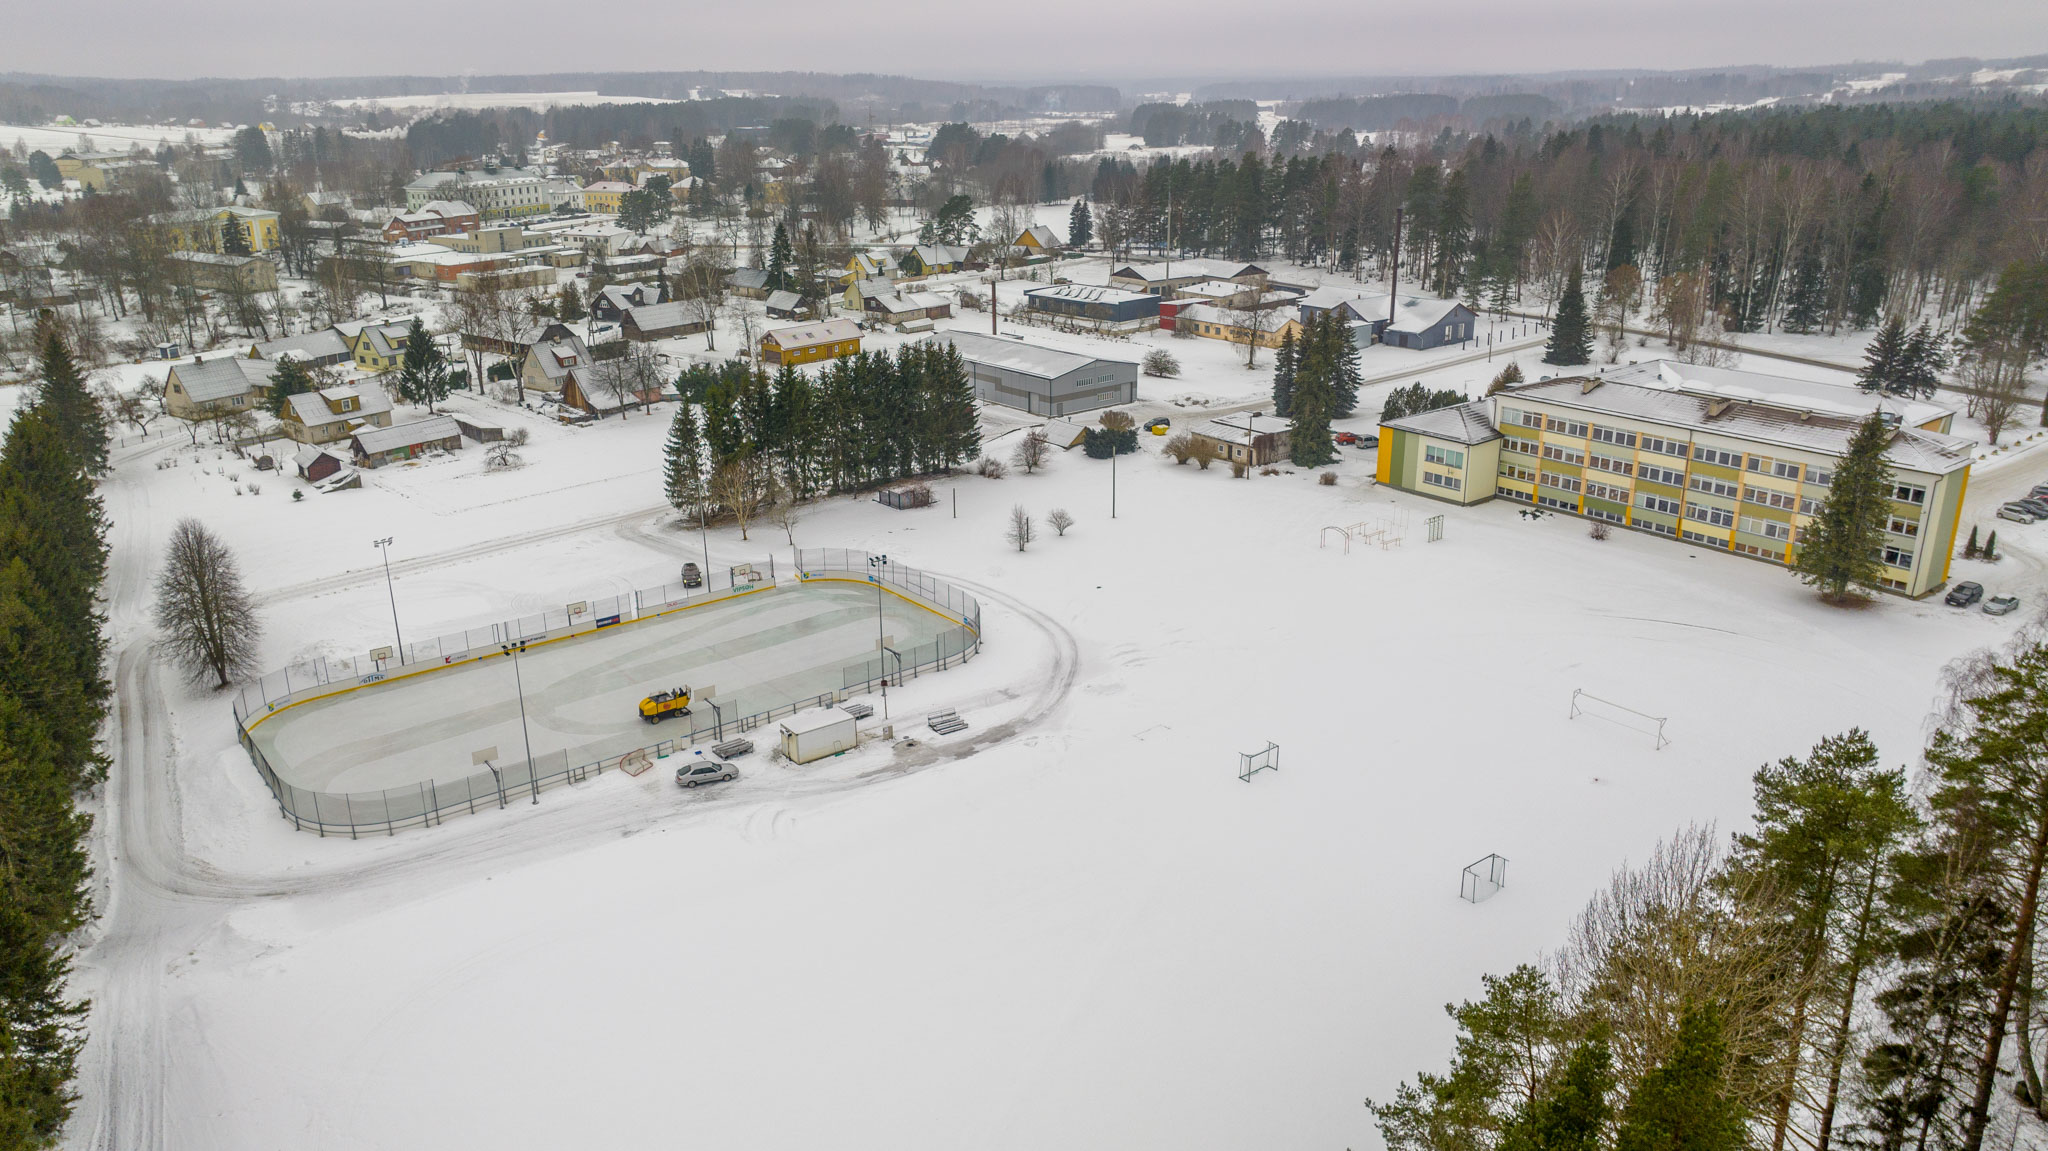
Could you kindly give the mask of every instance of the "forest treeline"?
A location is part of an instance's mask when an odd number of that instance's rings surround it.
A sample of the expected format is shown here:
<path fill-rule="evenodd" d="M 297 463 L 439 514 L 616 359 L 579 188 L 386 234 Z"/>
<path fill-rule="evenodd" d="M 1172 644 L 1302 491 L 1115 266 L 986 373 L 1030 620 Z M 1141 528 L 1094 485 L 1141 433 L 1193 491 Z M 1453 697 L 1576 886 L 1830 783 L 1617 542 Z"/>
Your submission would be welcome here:
<path fill-rule="evenodd" d="M 72 1083 L 86 1005 L 67 994 L 69 936 L 91 916 L 85 838 L 91 822 L 75 800 L 105 776 L 106 762 L 96 740 L 111 692 L 103 676 L 105 642 L 98 598 L 106 571 L 105 521 L 95 481 L 108 467 L 105 421 L 57 327 L 46 322 L 40 334 L 40 387 L 34 401 L 19 409 L 0 444 L 0 685 L 0 1151 L 53 1146 L 73 1105 Z"/>
<path fill-rule="evenodd" d="M 2044 860 L 2048 860 L 2048 645 L 2035 627 L 2000 653 L 1976 656 L 1950 669 L 1951 697 L 1925 750 L 1921 777 L 1882 765 L 1879 750 L 1862 730 L 1823 739 L 1806 754 L 1762 767 L 1754 776 L 1754 827 L 1723 842 L 1711 828 L 1687 827 L 1595 895 L 1548 961 L 1484 979 L 1481 998 L 1448 1008 L 1458 1036 L 1449 1069 L 1421 1074 L 1370 1106 L 1391 1151 L 1716 1151 L 1854 1148 L 1882 1151 L 1971 1151 L 2033 1144 L 2048 1128 L 2042 1077 L 2048 1052 L 2048 949 L 2037 948 Z"/>

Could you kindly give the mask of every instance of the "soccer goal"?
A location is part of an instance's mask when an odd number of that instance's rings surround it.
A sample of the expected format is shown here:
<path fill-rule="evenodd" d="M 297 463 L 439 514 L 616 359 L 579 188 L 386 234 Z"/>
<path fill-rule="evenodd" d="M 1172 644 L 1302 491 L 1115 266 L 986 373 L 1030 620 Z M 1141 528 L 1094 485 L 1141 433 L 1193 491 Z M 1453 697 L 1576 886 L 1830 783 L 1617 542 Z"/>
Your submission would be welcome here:
<path fill-rule="evenodd" d="M 1653 737 L 1655 750 L 1659 750 L 1670 742 L 1665 733 L 1667 717 L 1652 715 L 1590 694 L 1581 689 L 1574 689 L 1569 718 L 1575 719 L 1585 716 L 1606 721 Z"/>
<path fill-rule="evenodd" d="M 1240 753 L 1239 779 L 1243 781 L 1249 781 L 1253 775 L 1262 770 L 1277 770 L 1279 761 L 1279 746 L 1269 741 L 1263 751 L 1252 753 Z"/>
<path fill-rule="evenodd" d="M 628 775 L 636 777 L 652 768 L 653 760 L 650 752 L 644 748 L 627 753 L 621 757 L 618 767 Z"/>
<path fill-rule="evenodd" d="M 1505 886 L 1505 877 L 1508 860 L 1496 854 L 1489 855 L 1465 867 L 1461 876 L 1461 898 L 1474 904 L 1482 902 L 1496 894 Z"/>

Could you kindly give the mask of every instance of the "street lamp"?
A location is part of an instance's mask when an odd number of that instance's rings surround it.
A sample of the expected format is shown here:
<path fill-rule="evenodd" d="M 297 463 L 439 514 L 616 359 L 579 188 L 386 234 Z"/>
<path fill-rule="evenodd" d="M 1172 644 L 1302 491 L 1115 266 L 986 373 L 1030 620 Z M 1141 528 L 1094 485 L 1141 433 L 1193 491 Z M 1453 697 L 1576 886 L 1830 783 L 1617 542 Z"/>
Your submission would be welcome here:
<path fill-rule="evenodd" d="M 699 513 L 700 539 L 704 557 L 703 566 L 700 576 L 703 587 L 707 595 L 710 590 L 711 567 L 708 549 L 708 532 L 706 527 L 707 511 L 704 503 L 700 498 Z"/>
<path fill-rule="evenodd" d="M 387 581 L 387 590 L 390 600 L 394 624 L 394 632 L 397 643 L 397 651 L 402 665 L 405 661 L 404 650 L 395 602 L 395 591 L 389 566 L 388 549 L 396 537 L 386 537 L 372 541 L 373 545 L 381 550 Z"/>
<path fill-rule="evenodd" d="M 888 563 L 888 557 L 884 554 L 869 557 L 868 562 L 872 570 L 871 579 L 876 589 L 878 640 L 878 661 L 881 665 L 881 679 L 885 721 L 890 718 L 887 691 L 889 684 L 886 662 L 882 655 L 887 652 L 883 610 L 884 606 L 881 572 Z"/>
<path fill-rule="evenodd" d="M 523 639 L 512 643 L 501 644 L 501 652 L 512 657 L 515 668 L 515 681 L 532 794 L 532 803 L 538 805 L 538 769 L 534 760 L 523 697 L 523 677 L 520 671 L 518 656 L 526 649 L 528 641 Z"/>

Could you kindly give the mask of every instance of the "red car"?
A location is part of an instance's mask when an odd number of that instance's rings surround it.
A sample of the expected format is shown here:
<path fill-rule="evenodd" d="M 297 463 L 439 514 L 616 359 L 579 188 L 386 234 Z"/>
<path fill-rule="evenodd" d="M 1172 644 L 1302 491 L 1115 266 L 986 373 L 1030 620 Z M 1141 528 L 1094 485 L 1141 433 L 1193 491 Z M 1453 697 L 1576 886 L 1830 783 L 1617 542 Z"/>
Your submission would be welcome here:
<path fill-rule="evenodd" d="M 1335 433 L 1335 443 L 1342 445 L 1351 445 L 1357 443 L 1358 437 L 1356 433 L 1346 431 Z"/>

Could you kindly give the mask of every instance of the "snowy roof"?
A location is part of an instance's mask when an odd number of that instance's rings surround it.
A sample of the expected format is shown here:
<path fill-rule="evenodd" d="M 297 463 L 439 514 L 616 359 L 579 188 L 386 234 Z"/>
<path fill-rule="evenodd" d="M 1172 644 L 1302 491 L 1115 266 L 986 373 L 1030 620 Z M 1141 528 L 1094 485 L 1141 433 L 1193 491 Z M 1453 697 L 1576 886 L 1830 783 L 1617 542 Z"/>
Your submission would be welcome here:
<path fill-rule="evenodd" d="M 578 336 L 571 335 L 564 339 L 538 341 L 531 346 L 531 353 L 539 365 L 544 376 L 551 381 L 559 380 L 570 372 L 573 368 L 587 363 L 589 358 L 588 350 Z"/>
<path fill-rule="evenodd" d="M 1438 409 L 1384 422 L 1383 427 L 1465 444 L 1476 444 L 1502 438 L 1491 419 L 1488 402 L 1482 400 Z"/>
<path fill-rule="evenodd" d="M 1148 293 L 1111 287 L 1071 284 L 1063 284 L 1027 289 L 1024 294 L 1028 297 L 1040 297 L 1078 300 L 1083 302 L 1112 304 L 1130 301 L 1156 298 Z"/>
<path fill-rule="evenodd" d="M 431 215 L 443 217 L 480 215 L 478 209 L 464 201 L 458 200 L 435 200 L 422 204 L 419 215 Z"/>
<path fill-rule="evenodd" d="M 1050 380 L 1102 363 L 1130 364 L 1130 361 L 1106 360 L 1002 337 L 963 331 L 953 331 L 936 338 L 954 346 L 965 360 Z"/>
<path fill-rule="evenodd" d="M 910 307 L 925 310 L 949 306 L 949 301 L 944 297 L 936 293 L 917 291 L 902 292 L 902 297 Z"/>
<path fill-rule="evenodd" d="M 1955 415 L 1953 408 L 1925 401 L 1864 392 L 1859 388 L 1741 370 L 1694 365 L 1670 360 L 1661 360 L 1605 370 L 1604 376 L 1611 380 L 1750 401 L 1801 410 L 1830 413 L 1860 419 L 1877 409 L 1891 412 L 1905 425 L 1920 426 Z"/>
<path fill-rule="evenodd" d="M 1245 275 L 1264 274 L 1264 269 L 1254 264 L 1196 258 L 1116 266 L 1111 273 L 1111 279 L 1137 279 L 1149 283 L 1186 279 L 1209 279 L 1232 280 Z"/>
<path fill-rule="evenodd" d="M 766 287 L 768 275 L 766 269 L 741 268 L 734 271 L 726 277 L 726 283 L 731 286 L 740 288 L 759 289 Z"/>
<path fill-rule="evenodd" d="M 253 389 L 267 387 L 276 368 L 274 363 L 229 355 L 207 361 L 174 366 L 170 373 L 183 388 L 187 396 L 195 403 L 205 403 L 247 394 Z"/>
<path fill-rule="evenodd" d="M 1035 224 L 1025 229 L 1018 239 L 1020 245 L 1027 236 L 1043 247 L 1063 247 L 1063 242 L 1052 229 L 1044 225 Z"/>
<path fill-rule="evenodd" d="M 410 323 L 388 323 L 377 325 L 372 325 L 362 330 L 357 342 L 368 340 L 371 348 L 381 357 L 388 358 L 402 354 L 404 347 L 399 341 L 410 329 Z"/>
<path fill-rule="evenodd" d="M 1064 449 L 1069 449 L 1085 440 L 1087 430 L 1086 426 L 1069 421 L 1054 419 L 1046 421 L 1041 430 L 1050 443 Z"/>
<path fill-rule="evenodd" d="M 859 298 L 884 297 L 894 294 L 895 290 L 894 284 L 886 278 L 878 277 L 864 277 L 855 280 L 850 287 Z"/>
<path fill-rule="evenodd" d="M 1210 420 L 1194 427 L 1194 433 L 1214 440 L 1241 445 L 1249 444 L 1254 437 L 1284 433 L 1291 428 L 1289 420 L 1263 415 L 1237 415 Z"/>
<path fill-rule="evenodd" d="M 179 250 L 168 253 L 169 258 L 183 262 L 220 266 L 241 267 L 249 265 L 262 257 L 252 255 L 236 256 L 210 252 L 190 250 Z"/>
<path fill-rule="evenodd" d="M 1299 306 L 1323 309 L 1331 309 L 1345 303 L 1355 303 L 1370 298 L 1377 298 L 1384 306 L 1385 296 L 1370 297 L 1366 294 L 1357 290 L 1334 286 L 1322 286 L 1314 289 L 1302 297 L 1298 302 Z M 1382 305 L 1379 313 L 1384 314 L 1385 309 Z"/>
<path fill-rule="evenodd" d="M 288 409 L 298 422 L 309 428 L 340 423 L 349 423 L 391 410 L 392 404 L 388 396 L 374 385 L 363 384 L 351 389 L 329 389 L 325 392 L 312 392 L 295 394 L 287 398 Z M 323 396 L 339 391 L 357 395 L 360 402 L 354 410 L 343 412 L 332 412 Z"/>
<path fill-rule="evenodd" d="M 430 442 L 436 442 L 460 435 L 460 428 L 452 415 L 436 414 L 423 419 L 381 428 L 369 427 L 356 432 L 353 437 L 355 443 L 364 453 L 373 455 L 399 448 L 407 448 Z"/>
<path fill-rule="evenodd" d="M 935 265 L 949 265 L 961 263 L 968 258 L 969 249 L 963 246 L 952 246 L 940 244 L 920 244 L 915 246 L 914 250 L 920 260 L 928 266 Z"/>
<path fill-rule="evenodd" d="M 646 303 L 645 286 L 637 284 L 607 285 L 600 289 L 600 296 L 611 303 L 613 307 L 622 310 Z"/>
<path fill-rule="evenodd" d="M 1207 280 L 1182 287 L 1176 290 L 1185 295 L 1210 295 L 1226 297 L 1232 297 L 1249 290 L 1248 286 L 1227 280 Z"/>
<path fill-rule="evenodd" d="M 641 332 L 656 331 L 692 324 L 708 323 L 710 309 L 704 300 L 691 299 L 627 307 L 623 312 Z"/>
<path fill-rule="evenodd" d="M 793 735 L 802 735 L 844 724 L 855 723 L 855 717 L 842 709 L 831 707 L 811 710 L 794 714 L 780 724 L 781 732 Z"/>
<path fill-rule="evenodd" d="M 766 299 L 765 304 L 767 308 L 774 310 L 793 310 L 801 304 L 801 297 L 794 291 L 780 290 L 771 293 Z"/>
<path fill-rule="evenodd" d="M 293 463 L 296 468 L 302 471 L 312 465 L 320 456 L 332 454 L 324 447 L 319 445 L 307 445 L 299 450 L 293 457 Z M 337 461 L 346 463 L 336 456 Z"/>
<path fill-rule="evenodd" d="M 777 346 L 785 349 L 859 338 L 860 330 L 853 321 L 844 319 L 832 319 L 770 330 L 762 338 L 774 340 Z"/>
<path fill-rule="evenodd" d="M 1438 299 L 1431 297 L 1404 297 L 1398 307 L 1394 319 L 1388 326 L 1391 330 L 1403 332 L 1419 332 L 1440 325 L 1455 311 L 1463 306 L 1459 301 Z"/>
<path fill-rule="evenodd" d="M 331 328 L 316 331 L 255 344 L 253 350 L 259 358 L 273 361 L 287 355 L 307 360 L 316 360 L 326 358 L 346 358 L 349 353 L 349 345 L 339 332 Z"/>
<path fill-rule="evenodd" d="M 1181 307 L 1175 315 L 1176 322 L 1183 320 L 1193 320 L 1264 333 L 1279 332 L 1289 323 L 1299 322 L 1294 314 L 1268 309 L 1263 310 L 1234 308 L 1227 309 L 1214 304 L 1200 303 Z"/>
<path fill-rule="evenodd" d="M 1518 385 L 1498 394 L 1502 403 L 1523 397 L 1597 414 L 1602 413 L 1840 457 L 1864 416 L 1825 412 L 1810 406 L 1789 407 L 1758 400 L 1718 398 L 1711 394 L 1623 382 L 1611 376 L 1575 377 Z M 1896 468 L 1940 474 L 1968 467 L 1972 460 L 1971 441 L 1904 425 L 1896 430 L 1885 458 Z"/>

